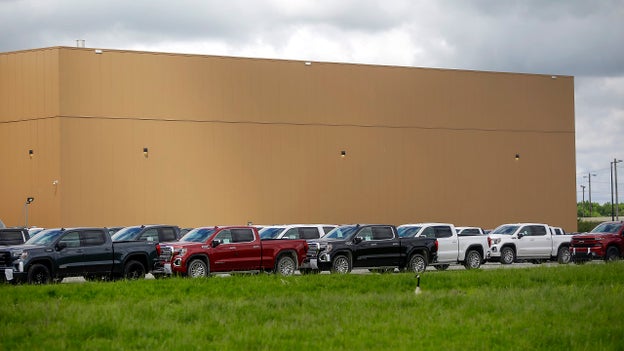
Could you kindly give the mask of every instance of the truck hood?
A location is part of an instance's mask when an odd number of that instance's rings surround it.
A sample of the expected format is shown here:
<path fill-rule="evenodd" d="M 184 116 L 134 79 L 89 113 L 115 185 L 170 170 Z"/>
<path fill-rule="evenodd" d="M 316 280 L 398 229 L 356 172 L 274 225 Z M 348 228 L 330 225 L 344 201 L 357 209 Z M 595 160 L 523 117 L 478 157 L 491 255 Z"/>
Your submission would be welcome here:
<path fill-rule="evenodd" d="M 589 240 L 601 238 L 600 239 L 619 237 L 618 236 L 617 234 L 607 233 L 588 233 L 584 234 L 578 234 L 573 236 L 571 240 Z"/>
<path fill-rule="evenodd" d="M 164 242 L 159 244 L 161 245 L 159 246 L 170 246 L 176 248 L 199 247 L 198 246 L 208 245 L 207 243 L 199 242 Z"/>
<path fill-rule="evenodd" d="M 35 249 L 44 249 L 48 246 L 40 245 L 25 245 L 20 245 L 4 246 L 0 248 L 0 251 L 19 251 Z"/>

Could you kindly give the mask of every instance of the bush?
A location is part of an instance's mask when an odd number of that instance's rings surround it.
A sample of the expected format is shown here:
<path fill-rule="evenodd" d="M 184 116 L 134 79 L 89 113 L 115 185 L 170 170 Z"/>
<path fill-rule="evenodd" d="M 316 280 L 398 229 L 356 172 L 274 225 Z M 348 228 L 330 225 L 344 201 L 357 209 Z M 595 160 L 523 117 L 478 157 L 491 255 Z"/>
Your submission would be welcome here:
<path fill-rule="evenodd" d="M 580 232 L 588 232 L 595 228 L 598 224 L 603 223 L 600 221 L 585 221 L 577 220 L 577 231 Z"/>

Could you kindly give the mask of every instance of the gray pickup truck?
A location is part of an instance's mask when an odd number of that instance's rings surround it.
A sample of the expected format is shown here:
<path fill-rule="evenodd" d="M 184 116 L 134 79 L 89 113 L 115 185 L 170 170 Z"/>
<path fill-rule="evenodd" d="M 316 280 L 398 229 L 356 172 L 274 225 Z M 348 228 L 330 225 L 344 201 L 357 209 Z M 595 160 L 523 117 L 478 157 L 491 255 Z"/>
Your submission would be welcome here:
<path fill-rule="evenodd" d="M 106 228 L 60 228 L 44 230 L 32 237 L 22 245 L 9 246 L 0 248 L 0 279 L 13 283 L 22 282 L 33 284 L 44 284 L 55 281 L 60 281 L 63 277 L 82 276 L 87 280 L 100 279 L 116 279 L 120 278 L 133 279 L 144 278 L 146 273 L 152 270 L 158 260 L 159 252 L 158 243 L 147 241 L 127 241 L 113 242 Z"/>

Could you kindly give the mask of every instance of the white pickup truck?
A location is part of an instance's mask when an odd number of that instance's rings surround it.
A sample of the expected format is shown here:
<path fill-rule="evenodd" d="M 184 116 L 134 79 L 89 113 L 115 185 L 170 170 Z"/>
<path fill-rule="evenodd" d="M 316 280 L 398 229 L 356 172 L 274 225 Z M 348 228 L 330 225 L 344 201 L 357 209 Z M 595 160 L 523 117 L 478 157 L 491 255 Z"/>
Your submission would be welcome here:
<path fill-rule="evenodd" d="M 458 235 L 456 229 L 453 224 L 439 223 L 420 223 L 418 224 L 405 224 L 397 227 L 398 231 L 400 237 L 423 237 L 436 238 L 438 242 L 438 249 L 437 260 L 430 264 L 440 271 L 448 268 L 450 264 L 463 264 L 466 269 L 475 269 L 480 267 L 489 257 L 489 240 L 487 236 L 475 236 L 471 235 L 465 236 Z"/>
<path fill-rule="evenodd" d="M 571 240 L 571 236 L 563 235 L 553 235 L 549 225 L 536 223 L 516 223 L 514 224 L 504 224 L 495 229 L 488 234 L 492 241 L 490 260 L 500 262 L 503 264 L 510 264 L 519 260 L 524 260 L 540 262 L 542 260 L 555 260 L 562 264 L 566 264 L 570 262 L 570 253 L 569 248 Z"/>

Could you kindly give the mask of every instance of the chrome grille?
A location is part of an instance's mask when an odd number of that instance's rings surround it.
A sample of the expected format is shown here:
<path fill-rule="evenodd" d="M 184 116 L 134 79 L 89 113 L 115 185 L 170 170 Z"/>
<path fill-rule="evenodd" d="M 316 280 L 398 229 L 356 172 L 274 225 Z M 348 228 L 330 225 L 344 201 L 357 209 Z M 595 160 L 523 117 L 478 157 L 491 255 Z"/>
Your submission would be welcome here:
<path fill-rule="evenodd" d="M 169 246 L 161 246 L 161 253 L 159 258 L 163 261 L 168 262 L 171 260 L 173 253 L 173 247 Z"/>

